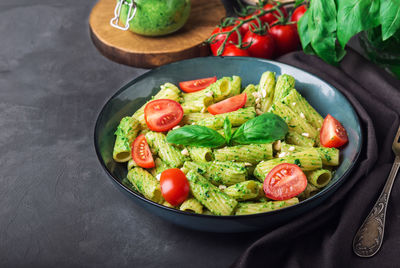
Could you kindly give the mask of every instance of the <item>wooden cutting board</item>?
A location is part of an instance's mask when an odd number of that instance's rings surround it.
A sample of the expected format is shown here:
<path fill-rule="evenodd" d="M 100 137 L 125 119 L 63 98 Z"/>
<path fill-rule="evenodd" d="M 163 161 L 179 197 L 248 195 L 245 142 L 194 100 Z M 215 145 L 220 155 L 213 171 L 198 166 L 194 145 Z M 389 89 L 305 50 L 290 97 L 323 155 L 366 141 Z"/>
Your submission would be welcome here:
<path fill-rule="evenodd" d="M 209 45 L 204 45 L 203 41 L 209 37 L 213 29 L 226 14 L 223 4 L 218 0 L 192 0 L 190 17 L 182 29 L 172 34 L 161 37 L 149 37 L 141 36 L 129 31 L 123 31 L 110 26 L 110 21 L 113 17 L 116 0 L 99 0 L 92 10 L 89 19 L 90 32 L 93 43 L 103 55 L 112 60 L 120 63 L 137 67 L 147 68 L 151 68 L 176 61 L 195 57 L 206 56 L 210 54 Z"/>

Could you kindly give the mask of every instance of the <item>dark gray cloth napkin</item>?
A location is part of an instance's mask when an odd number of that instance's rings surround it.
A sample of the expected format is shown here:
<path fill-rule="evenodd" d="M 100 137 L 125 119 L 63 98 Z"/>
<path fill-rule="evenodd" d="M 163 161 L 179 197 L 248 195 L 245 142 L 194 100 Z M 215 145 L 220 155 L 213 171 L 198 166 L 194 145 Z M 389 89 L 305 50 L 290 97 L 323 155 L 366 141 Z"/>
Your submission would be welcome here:
<path fill-rule="evenodd" d="M 335 194 L 314 210 L 274 230 L 266 232 L 265 235 L 250 245 L 231 267 L 390 267 L 400 266 L 400 180 L 395 182 L 390 199 L 387 212 L 385 235 L 381 250 L 374 257 L 365 259 L 356 256 L 352 250 L 352 240 L 357 230 L 377 199 L 389 173 L 394 157 L 391 148 L 394 137 L 400 122 L 399 118 L 400 110 L 400 81 L 365 59 L 353 50 L 349 50 L 340 67 L 334 67 L 325 63 L 315 56 L 306 55 L 302 52 L 294 52 L 277 59 L 281 62 L 295 66 L 314 74 L 331 84 L 343 93 L 353 105 L 359 116 L 362 125 L 364 140 L 362 151 L 357 164 L 352 173 Z M 333 110 L 341 107 L 332 107 Z"/>

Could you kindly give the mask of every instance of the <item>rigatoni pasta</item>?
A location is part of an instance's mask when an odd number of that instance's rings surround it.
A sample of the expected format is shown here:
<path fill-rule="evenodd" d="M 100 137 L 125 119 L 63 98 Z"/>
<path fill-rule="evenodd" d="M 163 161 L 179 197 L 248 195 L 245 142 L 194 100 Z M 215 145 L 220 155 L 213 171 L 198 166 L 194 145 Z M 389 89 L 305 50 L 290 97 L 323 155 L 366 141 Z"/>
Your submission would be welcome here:
<path fill-rule="evenodd" d="M 165 162 L 165 164 L 169 166 L 170 167 L 178 167 L 182 166 L 183 163 L 185 158 L 179 150 L 167 142 L 164 134 L 156 132 L 150 131 L 145 136 L 148 143 L 151 148 L 160 156 L 161 160 Z"/>
<path fill-rule="evenodd" d="M 267 112 L 271 106 L 273 102 L 275 90 L 275 73 L 273 73 L 269 71 L 263 73 L 260 79 L 258 90 L 258 97 L 260 98 L 260 102 L 256 103 L 256 109 L 257 107 L 262 112 Z M 258 104 L 260 106 L 258 107 L 257 106 Z"/>
<path fill-rule="evenodd" d="M 127 177 L 131 184 L 133 184 L 138 191 L 144 196 L 149 199 L 155 202 L 160 203 L 164 202 L 161 193 L 160 184 L 150 173 L 143 169 L 139 167 L 135 167 L 128 172 Z"/>
<path fill-rule="evenodd" d="M 182 211 L 191 212 L 199 214 L 202 214 L 203 210 L 203 205 L 195 198 L 189 198 L 182 203 L 179 208 Z"/>
<path fill-rule="evenodd" d="M 307 122 L 311 124 L 312 126 L 318 130 L 322 128 L 323 119 L 321 115 L 310 105 L 304 97 L 300 95 L 296 89 L 292 89 L 287 96 L 282 99 L 282 102 L 289 106 L 294 112 L 300 115 L 300 117 L 305 118 Z"/>
<path fill-rule="evenodd" d="M 255 108 L 253 107 L 249 107 L 247 108 L 243 108 L 236 111 L 220 114 L 210 117 L 209 117 L 194 123 L 197 125 L 204 126 L 213 129 L 219 129 L 223 127 L 224 121 L 226 117 L 230 120 L 232 126 L 239 126 L 243 124 L 256 116 Z"/>
<path fill-rule="evenodd" d="M 186 175 L 188 180 L 190 184 L 191 192 L 195 198 L 215 215 L 232 215 L 238 203 L 235 199 L 226 194 L 220 190 L 212 184 L 205 178 L 194 170 L 190 170 Z"/>
<path fill-rule="evenodd" d="M 244 215 L 260 213 L 267 212 L 275 210 L 294 205 L 295 204 L 299 203 L 299 199 L 297 197 L 282 201 L 278 201 L 256 202 L 249 202 L 239 203 L 238 207 L 237 207 L 235 215 Z"/>
<path fill-rule="evenodd" d="M 241 145 L 226 147 L 219 149 L 214 150 L 214 156 L 217 161 L 232 161 L 245 162 L 253 164 L 257 163 L 263 160 L 271 159 L 273 156 L 272 144 L 271 143 L 267 144 L 259 144 Z"/>
<path fill-rule="evenodd" d="M 306 121 L 304 117 L 303 119 L 300 114 L 295 113 L 289 106 L 281 102 L 275 102 L 271 108 L 271 111 L 285 120 L 291 130 L 301 135 L 314 140 L 317 138 L 318 132 L 315 128 Z"/>
<path fill-rule="evenodd" d="M 246 180 L 248 176 L 247 170 L 245 167 L 245 163 L 239 162 L 220 162 L 216 161 L 208 163 L 192 162 L 186 161 L 183 167 L 186 172 L 193 169 L 205 177 L 212 183 L 216 185 L 222 185 L 229 186 Z"/>
<path fill-rule="evenodd" d="M 224 190 L 225 193 L 239 201 L 241 201 L 258 198 L 259 194 L 260 186 L 259 186 L 258 182 L 251 180 L 246 180 L 248 181 L 241 182 L 228 187 Z"/>
<path fill-rule="evenodd" d="M 117 162 L 128 162 L 131 158 L 131 145 L 135 138 L 136 138 L 137 134 L 140 129 L 139 125 L 139 121 L 134 118 L 130 117 L 123 117 L 115 133 L 116 139 L 113 151 L 113 159 Z"/>

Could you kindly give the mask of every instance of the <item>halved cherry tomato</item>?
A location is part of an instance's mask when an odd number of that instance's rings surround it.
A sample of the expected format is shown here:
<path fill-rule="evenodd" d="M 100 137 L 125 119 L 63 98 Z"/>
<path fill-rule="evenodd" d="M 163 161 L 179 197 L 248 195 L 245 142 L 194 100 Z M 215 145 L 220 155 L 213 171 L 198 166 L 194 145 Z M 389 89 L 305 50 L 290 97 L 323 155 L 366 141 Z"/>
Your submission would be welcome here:
<path fill-rule="evenodd" d="M 219 102 L 212 105 L 207 108 L 208 112 L 214 115 L 219 114 L 235 111 L 244 106 L 246 102 L 247 98 L 247 97 L 246 93 L 242 93 L 242 94 L 234 96 Z"/>
<path fill-rule="evenodd" d="M 218 34 L 210 45 L 211 50 L 213 55 L 217 57 L 217 53 L 218 49 L 224 41 L 226 38 L 226 34 Z M 232 43 L 237 44 L 238 40 L 238 36 L 236 31 L 235 30 L 229 37 L 226 44 L 228 45 L 228 44 Z M 214 29 L 211 35 L 232 30 L 232 28 L 235 26 L 226 26 L 228 27 L 220 28 L 218 27 Z"/>
<path fill-rule="evenodd" d="M 259 18 L 264 22 L 270 24 L 270 25 L 275 21 L 281 16 L 279 12 L 276 10 L 273 12 L 272 12 L 265 14 Z M 267 4 L 265 5 L 264 5 L 263 9 L 267 11 L 276 6 L 271 4 Z M 287 17 L 288 14 L 287 13 L 286 9 L 283 7 L 279 8 L 279 9 L 282 13 L 283 17 Z"/>
<path fill-rule="evenodd" d="M 277 166 L 270 171 L 267 175 L 264 181 L 263 187 L 265 195 L 269 198 L 275 200 L 284 200 L 289 199 L 298 195 L 305 190 L 307 184 L 307 180 L 306 176 L 300 168 L 300 167 L 294 164 L 282 163 Z"/>
<path fill-rule="evenodd" d="M 246 49 L 242 49 L 237 47 L 234 45 L 227 45 L 224 50 L 221 56 L 250 56 L 250 55 Z"/>
<path fill-rule="evenodd" d="M 174 100 L 164 99 L 154 100 L 149 102 L 145 107 L 144 111 L 144 115 L 146 123 L 150 130 L 159 132 L 163 132 L 167 131 L 171 129 L 175 126 L 182 120 L 184 112 L 180 104 Z"/>
<path fill-rule="evenodd" d="M 348 138 L 347 133 L 345 129 L 338 120 L 333 117 L 329 114 L 328 114 L 324 120 L 320 133 L 320 140 L 321 144 L 325 147 L 333 147 L 337 148 L 347 143 L 348 142 Z"/>
<path fill-rule="evenodd" d="M 176 206 L 180 204 L 187 199 L 189 192 L 190 186 L 188 181 L 184 173 L 179 169 L 175 168 L 165 170 L 161 174 L 160 181 L 161 191 L 162 195 L 167 202 L 174 206 Z"/>
<path fill-rule="evenodd" d="M 217 80 L 216 76 L 212 77 L 211 77 L 194 80 L 179 82 L 179 85 L 181 89 L 185 92 L 189 93 L 198 91 L 204 89 Z"/>
<path fill-rule="evenodd" d="M 139 166 L 143 168 L 151 168 L 155 167 L 155 165 L 150 149 L 146 140 L 145 136 L 142 134 L 137 137 L 132 144 L 131 155 L 132 153 L 132 158 L 136 163 Z"/>

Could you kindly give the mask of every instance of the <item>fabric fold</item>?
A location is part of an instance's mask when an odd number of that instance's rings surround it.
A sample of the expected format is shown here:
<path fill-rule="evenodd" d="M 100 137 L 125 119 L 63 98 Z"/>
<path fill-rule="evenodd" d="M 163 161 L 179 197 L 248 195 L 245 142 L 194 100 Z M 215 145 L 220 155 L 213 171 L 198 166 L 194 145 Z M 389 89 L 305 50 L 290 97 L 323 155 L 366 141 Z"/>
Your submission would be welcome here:
<path fill-rule="evenodd" d="M 394 157 L 391 147 L 395 134 L 399 126 L 400 102 L 400 81 L 367 60 L 350 48 L 339 68 L 327 64 L 315 56 L 306 55 L 302 52 L 296 52 L 288 54 L 278 59 L 281 62 L 300 68 L 317 76 L 331 84 L 346 96 L 356 110 L 362 125 L 363 137 L 363 147 L 357 165 L 341 187 L 329 198 L 313 210 L 292 221 L 288 222 L 280 227 L 267 233 L 248 247 L 231 267 L 365 267 L 383 267 L 392 266 L 399 263 L 400 257 L 397 251 L 399 243 L 400 231 L 400 197 L 400 181 L 395 182 L 390 199 L 387 213 L 385 235 L 382 247 L 379 253 L 373 258 L 365 259 L 356 256 L 352 250 L 352 241 L 357 230 L 371 209 L 379 195 L 389 173 Z"/>

